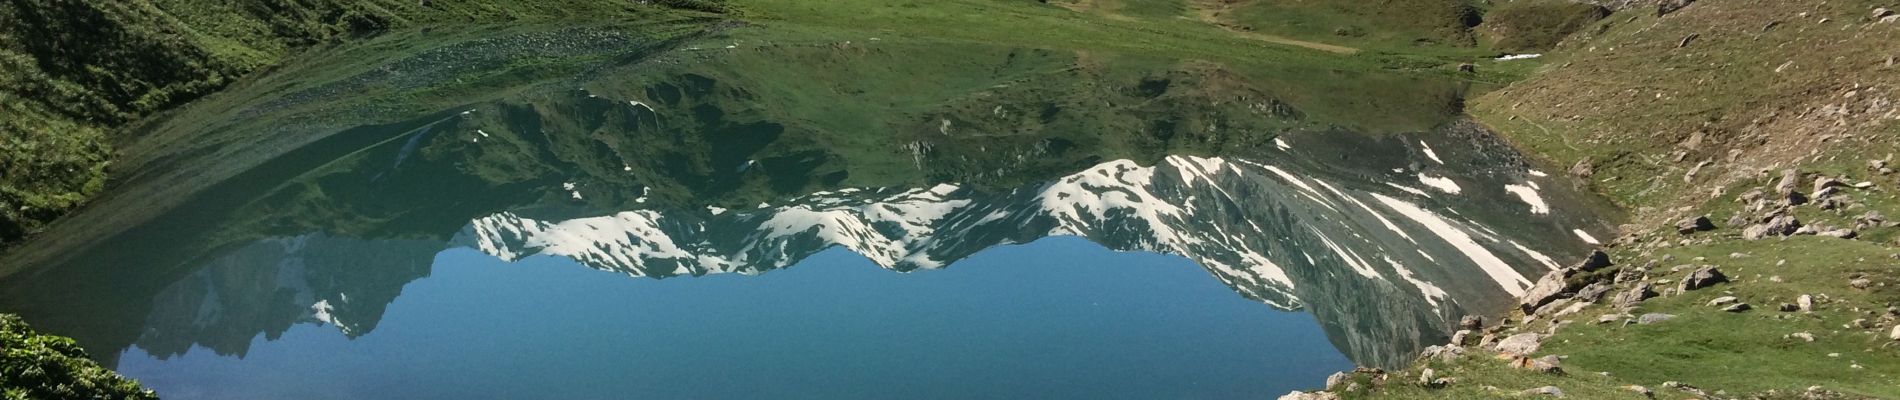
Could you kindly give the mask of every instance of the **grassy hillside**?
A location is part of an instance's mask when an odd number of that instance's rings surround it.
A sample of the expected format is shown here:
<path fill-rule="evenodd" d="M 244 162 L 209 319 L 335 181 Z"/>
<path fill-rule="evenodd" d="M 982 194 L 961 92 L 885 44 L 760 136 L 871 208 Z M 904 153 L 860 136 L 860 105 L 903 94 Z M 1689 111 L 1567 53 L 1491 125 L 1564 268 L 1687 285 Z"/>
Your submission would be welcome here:
<path fill-rule="evenodd" d="M 1608 250 L 1619 265 L 1599 274 L 1609 294 L 1591 299 L 1577 280 L 1560 292 L 1565 304 L 1509 313 L 1456 346 L 1461 354 L 1427 358 L 1403 371 L 1357 373 L 1331 390 L 1343 398 L 1505 398 L 1547 395 L 1526 392 L 1548 386 L 1576 398 L 1900 398 L 1900 249 L 1895 249 L 1899 228 L 1884 217 L 1900 211 L 1892 156 L 1900 151 L 1900 110 L 1892 100 L 1900 84 L 1894 43 L 1900 42 L 1900 21 L 1875 19 L 1874 9 L 1894 6 L 1881 0 L 1758 2 L 1706 0 L 1661 16 L 1653 6 L 1623 11 L 1585 27 L 1563 41 L 1527 79 L 1474 100 L 1468 110 L 1558 171 L 1567 170 L 1636 214 Z M 1540 333 L 1542 346 L 1521 359 L 1501 354 L 1486 342 L 1523 333 Z M 1729 281 L 1701 289 L 1679 290 L 1679 283 L 1704 266 L 1717 268 Z M 1615 296 L 1647 282 L 1660 297 L 1618 305 Z M 1713 226 L 1679 230 L 1676 223 L 1705 216 Z M 1560 371 L 1538 371 L 1536 359 L 1554 355 Z M 1647 324 L 1635 321 L 1648 313 L 1675 317 Z M 1749 304 L 1747 310 L 1723 310 L 1736 302 Z"/>
<path fill-rule="evenodd" d="M 1203 4 L 1212 3 L 1216 8 L 1214 18 L 1244 30 L 1267 32 L 1308 39 L 1348 43 L 1359 46 L 1393 48 L 1436 46 L 1469 47 L 1477 44 L 1470 29 L 1481 21 L 1481 11 L 1468 0 L 1387 0 L 1365 1 L 1301 0 L 1201 0 Z"/>
<path fill-rule="evenodd" d="M 215 92 L 250 72 L 278 64 L 299 49 L 363 37 L 399 27 L 492 23 L 524 23 L 579 19 L 606 21 L 650 18 L 669 11 L 661 7 L 614 1 L 570 0 L 527 2 L 491 0 L 375 0 L 371 1 L 317 0 L 286 3 L 275 1 L 140 0 L 122 1 L 16 0 L 0 3 L 0 108 L 7 116 L 0 124 L 0 246 L 15 240 L 102 190 L 112 147 L 106 133 L 133 120 Z M 703 10 L 718 10 L 717 3 L 692 0 L 671 0 L 658 3 Z"/>
<path fill-rule="evenodd" d="M 1500 51 L 1518 53 L 1538 53 L 1553 48 L 1573 33 L 1594 25 L 1609 14 L 1610 10 L 1595 5 L 1564 0 L 1516 0 L 1494 5 L 1485 14 L 1485 22 L 1476 28 L 1476 34 L 1481 41 Z"/>
<path fill-rule="evenodd" d="M 1892 98 L 1900 80 L 1892 60 L 1897 55 L 1891 44 L 1900 39 L 1900 24 L 1872 21 L 1869 11 L 1888 2 L 1859 0 L 1827 2 L 1778 2 L 1767 5 L 1720 1 L 1703 2 L 1660 18 L 1648 9 L 1623 12 L 1574 38 L 1549 60 L 1550 67 L 1525 81 L 1473 101 L 1471 113 L 1493 126 L 1512 133 L 1530 151 L 1547 156 L 1559 168 L 1589 163 L 1596 186 L 1632 208 L 1689 205 L 1708 199 L 1708 192 L 1754 178 L 1762 170 L 1838 159 L 1848 164 L 1829 168 L 1861 170 L 1867 158 L 1885 158 L 1895 131 Z M 1689 179 L 1683 177 L 1704 160 L 1710 162 Z"/>

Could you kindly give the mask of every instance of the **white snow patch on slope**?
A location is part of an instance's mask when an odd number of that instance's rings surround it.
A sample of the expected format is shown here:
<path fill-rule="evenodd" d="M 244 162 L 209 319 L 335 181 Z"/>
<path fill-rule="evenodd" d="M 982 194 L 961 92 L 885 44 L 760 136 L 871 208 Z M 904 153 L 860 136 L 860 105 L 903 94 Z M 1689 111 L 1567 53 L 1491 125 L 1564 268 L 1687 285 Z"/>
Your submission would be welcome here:
<path fill-rule="evenodd" d="M 1254 164 L 1271 172 L 1302 190 L 1302 196 L 1306 197 L 1334 212 L 1339 212 L 1339 210 L 1333 206 L 1331 201 L 1322 198 L 1317 190 L 1296 176 L 1277 167 L 1263 164 Z"/>
<path fill-rule="evenodd" d="M 325 323 L 329 323 L 333 325 L 340 325 L 335 322 L 332 313 L 334 307 L 329 304 L 327 299 L 316 302 L 310 307 L 315 318 L 320 321 Z"/>
<path fill-rule="evenodd" d="M 553 224 L 537 235 L 528 236 L 524 247 L 541 249 L 540 254 L 559 255 L 594 264 L 645 267 L 647 259 L 686 259 L 694 256 L 682 249 L 659 227 L 660 213 L 644 210 L 624 212 L 607 216 L 568 220 Z"/>
<path fill-rule="evenodd" d="M 1550 210 L 1549 206 L 1541 197 L 1535 188 L 1528 186 L 1507 184 L 1504 189 L 1510 193 L 1515 195 L 1521 200 L 1531 206 L 1531 212 L 1535 214 L 1548 214 Z"/>
<path fill-rule="evenodd" d="M 1370 279 L 1383 279 L 1380 274 L 1363 260 L 1357 257 L 1356 253 L 1352 253 L 1347 250 L 1343 249 L 1329 238 L 1315 230 L 1314 233 L 1322 242 L 1326 246 L 1358 274 Z"/>
<path fill-rule="evenodd" d="M 1408 241 L 1416 244 L 1417 242 L 1406 232 L 1384 216 L 1356 198 L 1348 195 L 1323 180 L 1316 179 L 1315 182 L 1332 192 L 1339 197 L 1343 198 L 1364 210 L 1369 215 L 1373 216 L 1387 228 Z"/>
<path fill-rule="evenodd" d="M 1439 177 L 1434 177 L 1421 172 L 1417 176 L 1420 183 L 1449 194 L 1461 194 L 1462 188 L 1449 178 Z"/>
<path fill-rule="evenodd" d="M 1528 255 L 1542 264 L 1554 270 L 1562 268 L 1555 260 L 1548 256 L 1524 246 L 1514 241 L 1506 241 L 1518 250 Z"/>
<path fill-rule="evenodd" d="M 1423 197 L 1431 198 L 1430 194 L 1420 189 L 1387 182 L 1385 184 L 1403 191 Z"/>
<path fill-rule="evenodd" d="M 1467 233 L 1455 227 L 1448 221 L 1431 212 L 1406 202 L 1377 194 L 1370 194 L 1379 202 L 1413 221 L 1422 225 L 1458 250 L 1475 263 L 1493 280 L 1514 296 L 1522 295 L 1530 284 L 1529 280 L 1512 268 L 1505 262 L 1479 244 Z"/>
<path fill-rule="evenodd" d="M 1441 299 L 1449 298 L 1448 292 L 1437 286 L 1420 279 L 1410 270 L 1397 261 L 1388 256 L 1383 259 L 1392 266 L 1402 279 L 1416 287 L 1423 294 L 1426 301 L 1432 306 L 1435 311 L 1442 311 Z"/>
<path fill-rule="evenodd" d="M 1425 155 L 1429 158 L 1435 162 L 1439 164 L 1446 164 L 1436 153 L 1429 145 L 1422 141 L 1419 142 L 1419 143 Z"/>
<path fill-rule="evenodd" d="M 1591 244 L 1595 245 L 1599 245 L 1602 243 L 1600 241 L 1581 229 L 1573 229 L 1574 234 L 1585 242 Z"/>

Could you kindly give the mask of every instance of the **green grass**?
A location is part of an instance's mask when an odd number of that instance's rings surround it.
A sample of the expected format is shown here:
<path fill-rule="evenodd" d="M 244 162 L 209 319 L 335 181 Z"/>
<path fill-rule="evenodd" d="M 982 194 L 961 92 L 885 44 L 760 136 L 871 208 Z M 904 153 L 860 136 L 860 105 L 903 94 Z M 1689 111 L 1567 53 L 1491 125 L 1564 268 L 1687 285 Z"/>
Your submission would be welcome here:
<path fill-rule="evenodd" d="M 1406 370 L 1393 373 L 1384 384 L 1375 386 L 1370 377 L 1363 374 L 1355 374 L 1353 378 L 1363 389 L 1347 392 L 1337 392 L 1345 399 L 1463 399 L 1538 398 L 1518 394 L 1525 390 L 1547 386 L 1557 386 L 1567 398 L 1590 399 L 1622 399 L 1639 400 L 1647 398 L 1626 388 L 1628 384 L 1619 379 L 1586 372 L 1565 375 L 1533 374 L 1512 368 L 1502 361 L 1481 356 L 1460 358 L 1450 361 L 1434 361 L 1422 363 Z M 1428 387 L 1417 383 L 1418 376 L 1426 368 L 1432 368 L 1436 377 L 1456 379 L 1456 383 L 1443 387 Z"/>
<path fill-rule="evenodd" d="M 8 239 L 21 237 L 63 212 L 78 206 L 104 186 L 108 152 L 103 132 L 99 128 L 52 116 L 41 104 L 0 91 L 0 112 L 8 116 L 0 120 L 0 222 L 0 231 L 0 244 L 6 243 Z"/>
<path fill-rule="evenodd" d="M 1347 398 L 1508 398 L 1525 389 L 1551 385 L 1573 398 L 1643 398 L 1627 388 L 1633 384 L 1655 390 L 1659 398 L 1678 398 L 1689 394 L 1664 387 L 1664 382 L 1678 382 L 1731 396 L 1763 395 L 1769 398 L 1792 398 L 1812 385 L 1851 396 L 1900 398 L 1900 352 L 1886 336 L 1892 325 L 1879 325 L 1887 306 L 1900 304 L 1900 268 L 1893 267 L 1893 249 L 1877 244 L 1828 238 L 1798 237 L 1783 241 L 1748 242 L 1733 240 L 1669 249 L 1643 257 L 1621 252 L 1616 255 L 1630 265 L 1669 258 L 1650 273 L 1653 281 L 1680 279 L 1689 270 L 1671 271 L 1675 265 L 1717 265 L 1733 282 L 1676 295 L 1660 297 L 1641 303 L 1631 314 L 1666 313 L 1677 317 L 1657 324 L 1594 323 L 1599 316 L 1618 312 L 1602 304 L 1557 319 L 1572 321 L 1547 338 L 1536 356 L 1562 355 L 1563 374 L 1545 374 L 1516 369 L 1484 352 L 1450 360 L 1429 360 L 1393 374 L 1394 384 L 1372 385 L 1364 374 L 1354 376 L 1366 390 L 1342 393 Z M 1446 388 L 1428 388 L 1412 383 L 1423 368 L 1433 368 L 1439 377 L 1455 377 L 1459 381 Z M 1821 299 L 1813 313 L 1776 311 L 1776 307 L 1804 294 Z M 1711 299 L 1735 295 L 1755 310 L 1732 314 L 1707 305 Z M 1518 327 L 1523 332 L 1544 332 L 1552 317 Z M 1849 279 L 1868 278 L 1874 283 L 1868 290 L 1849 287 Z M 1785 336 L 1804 331 L 1816 336 L 1814 343 Z M 1875 321 L 1872 328 L 1850 327 L 1857 318 Z"/>
<path fill-rule="evenodd" d="M 1652 386 L 1665 381 L 1679 381 L 1732 393 L 1798 392 L 1812 385 L 1858 395 L 1885 398 L 1900 397 L 1900 352 L 1891 345 L 1884 329 L 1844 328 L 1852 319 L 1879 318 L 1868 313 L 1900 302 L 1900 268 L 1892 267 L 1893 250 L 1876 244 L 1827 238 L 1801 237 L 1783 241 L 1752 242 L 1725 241 L 1710 245 L 1678 248 L 1660 252 L 1688 264 L 1703 256 L 1708 264 L 1718 265 L 1735 283 L 1647 301 L 1636 312 L 1674 313 L 1679 318 L 1655 325 L 1576 324 L 1547 342 L 1545 353 L 1570 355 L 1569 364 L 1589 371 L 1616 371 L 1619 378 Z M 1783 313 L 1773 308 L 1806 293 L 1824 299 L 1813 313 Z M 1734 295 L 1758 309 L 1742 313 L 1727 313 L 1704 304 L 1723 295 Z M 1849 287 L 1848 280 L 1863 276 L 1883 285 L 1864 290 Z M 1810 332 L 1818 339 L 1813 343 L 1782 337 L 1797 332 Z M 1669 274 L 1666 270 L 1651 273 L 1661 278 L 1679 278 L 1682 273 Z M 1587 312 L 1572 318 L 1581 321 L 1594 320 L 1596 313 Z M 1730 258 L 1735 253 L 1746 254 L 1744 258 Z"/>

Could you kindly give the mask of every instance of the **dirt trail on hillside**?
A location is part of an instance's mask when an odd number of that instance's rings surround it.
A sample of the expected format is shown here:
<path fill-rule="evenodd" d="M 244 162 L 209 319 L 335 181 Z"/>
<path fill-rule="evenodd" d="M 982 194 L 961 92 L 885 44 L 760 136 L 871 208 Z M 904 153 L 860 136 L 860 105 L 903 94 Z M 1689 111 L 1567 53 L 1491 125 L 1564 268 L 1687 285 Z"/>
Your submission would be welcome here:
<path fill-rule="evenodd" d="M 1240 29 L 1221 20 L 1220 16 L 1229 10 L 1233 4 L 1223 0 L 1192 0 L 1188 4 L 1194 17 L 1203 22 L 1217 26 L 1234 34 L 1245 38 L 1279 44 L 1288 45 L 1342 54 L 1354 54 L 1360 52 L 1358 48 L 1295 39 L 1281 36 L 1266 34 Z"/>
<path fill-rule="evenodd" d="M 1357 54 L 1361 49 L 1344 46 L 1300 40 L 1276 35 L 1264 34 L 1240 29 L 1219 19 L 1219 15 L 1230 9 L 1232 5 L 1222 0 L 1193 0 L 1188 4 L 1194 19 L 1219 27 L 1237 36 L 1248 39 L 1282 45 L 1292 46 L 1341 54 Z M 1113 20 L 1134 22 L 1135 18 L 1115 13 L 1109 7 L 1105 7 L 1103 2 L 1112 0 L 1074 0 L 1053 2 L 1058 6 L 1074 11 L 1099 15 Z"/>

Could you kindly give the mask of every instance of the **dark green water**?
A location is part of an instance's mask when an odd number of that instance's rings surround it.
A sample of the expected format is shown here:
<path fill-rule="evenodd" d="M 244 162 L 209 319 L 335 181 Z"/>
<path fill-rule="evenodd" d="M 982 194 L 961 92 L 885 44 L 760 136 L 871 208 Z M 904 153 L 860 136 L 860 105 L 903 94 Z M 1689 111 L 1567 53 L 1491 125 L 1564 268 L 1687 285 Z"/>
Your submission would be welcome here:
<path fill-rule="evenodd" d="M 1566 180 L 1541 173 L 1456 112 L 1462 85 L 1419 76 L 1386 76 L 939 43 L 750 42 L 713 35 L 615 47 L 565 66 L 415 83 L 429 51 L 338 79 L 282 89 L 239 109 L 198 107 L 149 128 L 144 144 L 195 131 L 170 155 L 132 164 L 106 199 L 0 259 L 0 311 L 19 313 L 44 331 L 75 337 L 97 357 L 173 398 L 889 398 L 893 397 L 1256 398 L 1320 386 L 1326 375 L 1358 365 L 1391 367 L 1445 338 L 1459 316 L 1502 309 L 1535 278 L 1582 253 L 1603 224 Z M 272 146 L 220 138 L 273 137 Z"/>

